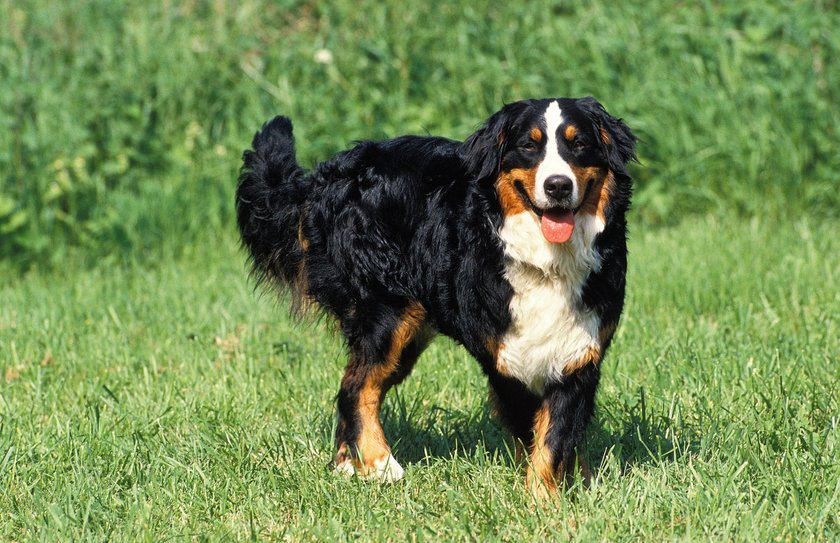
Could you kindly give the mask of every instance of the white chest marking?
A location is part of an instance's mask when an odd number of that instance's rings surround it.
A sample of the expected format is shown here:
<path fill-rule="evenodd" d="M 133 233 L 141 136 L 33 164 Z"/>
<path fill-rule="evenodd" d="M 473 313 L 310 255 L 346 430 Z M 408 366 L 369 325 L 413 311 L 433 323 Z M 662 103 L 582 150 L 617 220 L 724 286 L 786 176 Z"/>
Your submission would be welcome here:
<path fill-rule="evenodd" d="M 515 292 L 510 305 L 513 321 L 502 340 L 503 346 L 499 354 L 499 368 L 506 374 L 519 380 L 535 393 L 542 393 L 546 381 L 559 379 L 567 365 L 581 359 L 591 347 L 599 347 L 599 320 L 595 314 L 580 306 L 582 288 L 590 272 L 600 269 L 600 257 L 592 247 L 592 241 L 605 225 L 594 215 L 578 215 L 572 238 L 565 244 L 548 243 L 541 234 L 539 220 L 532 212 L 524 212 L 506 218 L 499 235 L 505 243 L 506 263 L 505 273 Z"/>

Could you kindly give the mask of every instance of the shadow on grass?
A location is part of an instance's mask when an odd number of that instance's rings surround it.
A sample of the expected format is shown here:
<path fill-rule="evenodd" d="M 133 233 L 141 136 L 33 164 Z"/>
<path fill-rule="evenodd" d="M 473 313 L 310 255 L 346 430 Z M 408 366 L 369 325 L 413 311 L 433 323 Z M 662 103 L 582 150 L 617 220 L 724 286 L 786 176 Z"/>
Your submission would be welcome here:
<path fill-rule="evenodd" d="M 513 440 L 509 433 L 491 416 L 488 407 L 481 408 L 480 412 L 449 409 L 438 406 L 431 407 L 428 412 L 415 417 L 407 417 L 395 407 L 384 412 L 383 425 L 386 435 L 393 445 L 395 455 L 399 460 L 409 464 L 420 463 L 429 458 L 455 458 L 474 459 L 478 457 L 491 458 L 503 465 L 512 466 L 516 465 Z"/>
<path fill-rule="evenodd" d="M 623 474 L 635 466 L 668 464 L 676 462 L 685 455 L 697 452 L 700 447 L 700 436 L 693 427 L 686 425 L 676 410 L 662 404 L 652 406 L 647 403 L 644 387 L 639 387 L 636 395 L 630 399 L 606 401 L 599 401 L 596 415 L 587 432 L 586 451 L 593 471 L 597 471 L 616 458 Z"/>
<path fill-rule="evenodd" d="M 474 458 L 484 456 L 510 467 L 521 465 L 515 458 L 513 439 L 503 426 L 492 416 L 487 405 L 479 411 L 449 409 L 436 405 L 418 408 L 419 400 L 409 407 L 398 395 L 396 401 L 385 407 L 382 418 L 384 430 L 399 460 L 408 464 L 418 463 L 430 458 Z M 700 438 L 692 429 L 656 410 L 649 410 L 645 404 L 644 389 L 640 389 L 638 401 L 613 405 L 601 405 L 589 426 L 583 452 L 593 472 L 599 471 L 615 458 L 623 474 L 636 466 L 677 462 L 682 456 L 698 451 Z"/>

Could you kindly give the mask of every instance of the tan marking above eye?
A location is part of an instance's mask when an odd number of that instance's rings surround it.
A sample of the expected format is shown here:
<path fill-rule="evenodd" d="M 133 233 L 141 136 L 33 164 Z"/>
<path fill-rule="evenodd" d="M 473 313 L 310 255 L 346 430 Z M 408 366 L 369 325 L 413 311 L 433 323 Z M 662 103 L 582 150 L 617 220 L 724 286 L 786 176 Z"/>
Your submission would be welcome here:
<path fill-rule="evenodd" d="M 535 127 L 530 131 L 529 135 L 532 140 L 536 142 L 540 142 L 542 139 L 543 135 L 541 129 L 537 127 Z"/>
<path fill-rule="evenodd" d="M 577 134 L 577 128 L 573 125 L 569 125 L 565 128 L 564 135 L 565 139 L 570 141 L 574 139 Z"/>

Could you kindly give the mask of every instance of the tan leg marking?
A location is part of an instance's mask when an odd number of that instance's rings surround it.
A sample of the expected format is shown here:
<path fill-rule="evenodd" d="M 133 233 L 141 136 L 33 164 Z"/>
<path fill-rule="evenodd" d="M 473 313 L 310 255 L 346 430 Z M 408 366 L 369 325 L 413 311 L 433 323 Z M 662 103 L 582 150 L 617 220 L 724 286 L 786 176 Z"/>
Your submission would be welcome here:
<path fill-rule="evenodd" d="M 391 451 L 384 434 L 379 417 L 382 402 L 388 389 L 388 379 L 397 369 L 402 351 L 416 335 L 423 323 L 426 314 L 420 303 L 412 302 L 407 308 L 393 334 L 390 349 L 383 364 L 378 365 L 368 373 L 359 395 L 357 411 L 359 415 L 360 429 L 358 441 L 356 445 L 359 457 L 351 457 L 349 446 L 345 443 L 340 445 L 336 457 L 337 471 L 347 474 L 355 473 L 365 478 L 375 478 L 387 481 L 394 481 L 402 478 L 403 470 L 391 455 Z"/>
<path fill-rule="evenodd" d="M 545 444 L 545 440 L 550 428 L 550 417 L 548 407 L 543 405 L 538 411 L 535 417 L 534 432 L 534 440 L 531 450 L 530 462 L 526 476 L 526 485 L 533 496 L 539 501 L 545 501 L 556 495 L 558 484 L 564 483 L 570 485 L 573 481 L 570 473 L 565 470 L 571 467 L 560 464 L 555 471 L 554 466 L 554 454 Z M 589 484 L 591 473 L 585 460 L 580 454 L 576 454 L 578 464 L 585 484 Z"/>
<path fill-rule="evenodd" d="M 526 483 L 533 496 L 538 499 L 545 499 L 556 491 L 556 481 L 553 467 L 554 455 L 544 443 L 550 427 L 550 416 L 547 406 L 543 405 L 536 413 L 534 427 L 534 440 L 531 447 L 530 462 L 526 476 Z"/>

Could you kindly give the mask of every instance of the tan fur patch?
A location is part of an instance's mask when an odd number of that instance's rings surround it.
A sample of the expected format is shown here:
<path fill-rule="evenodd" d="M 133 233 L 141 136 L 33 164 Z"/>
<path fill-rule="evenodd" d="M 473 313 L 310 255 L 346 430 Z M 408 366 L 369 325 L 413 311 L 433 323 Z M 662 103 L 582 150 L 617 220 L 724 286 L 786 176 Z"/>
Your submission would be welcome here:
<path fill-rule="evenodd" d="M 299 223 L 298 234 L 298 241 L 303 251 L 306 252 L 309 247 L 309 242 L 303 235 L 303 230 L 302 219 Z"/>
<path fill-rule="evenodd" d="M 306 255 L 304 254 L 298 266 L 296 276 L 290 285 L 292 293 L 291 302 L 292 310 L 302 314 L 306 312 L 310 304 L 310 300 L 307 293 L 308 289 L 308 284 L 306 274 Z M 309 247 L 309 242 L 303 235 L 303 224 L 300 220 L 298 230 L 298 242 L 301 247 L 303 252 L 306 253 Z"/>
<path fill-rule="evenodd" d="M 530 463 L 527 470 L 526 483 L 534 496 L 543 499 L 555 491 L 557 482 L 553 468 L 554 456 L 552 452 L 545 444 L 545 440 L 550 428 L 550 416 L 547 406 L 543 405 L 536 413 L 534 424 L 534 439 L 531 449 Z"/>
<path fill-rule="evenodd" d="M 595 364 L 599 363 L 602 357 L 602 352 L 600 346 L 592 344 L 580 358 L 568 364 L 563 368 L 563 372 L 565 375 L 569 375 L 577 371 L 590 364 Z"/>
<path fill-rule="evenodd" d="M 535 142 L 541 142 L 543 137 L 543 135 L 542 131 L 539 127 L 536 127 L 532 128 L 529 134 L 530 138 Z"/>
<path fill-rule="evenodd" d="M 364 466 L 359 465 L 363 473 L 372 468 L 374 462 L 388 456 L 390 450 L 379 420 L 379 415 L 383 394 L 382 388 L 369 381 L 361 391 L 359 398 L 358 412 L 361 424 L 361 430 L 357 447 Z"/>
<path fill-rule="evenodd" d="M 291 285 L 292 295 L 292 302 L 291 302 L 293 310 L 305 313 L 309 306 L 310 299 L 307 294 L 308 290 L 308 284 L 306 274 L 305 259 L 302 259 L 299 264 L 296 276 Z"/>
<path fill-rule="evenodd" d="M 601 184 L 598 194 L 598 202 L 596 212 L 597 216 L 603 220 L 605 220 L 605 210 L 608 204 L 613 188 L 612 188 L 615 182 L 612 171 L 608 171 L 606 176 Z"/>
<path fill-rule="evenodd" d="M 573 125 L 569 125 L 565 128 L 564 132 L 564 136 L 567 141 L 570 141 L 574 139 L 577 134 L 577 128 Z"/>
<path fill-rule="evenodd" d="M 497 371 L 504 376 L 509 376 L 507 365 L 501 359 L 499 355 L 501 351 L 504 347 L 504 343 L 497 337 L 488 337 L 485 341 L 486 348 L 490 356 L 495 362 Z"/>
<path fill-rule="evenodd" d="M 517 168 L 508 171 L 502 172 L 497 180 L 496 186 L 503 214 L 505 217 L 523 212 L 529 209 L 519 193 L 515 187 L 517 181 L 521 183 L 529 197 L 533 202 L 537 168 L 527 169 L 521 168 Z"/>

